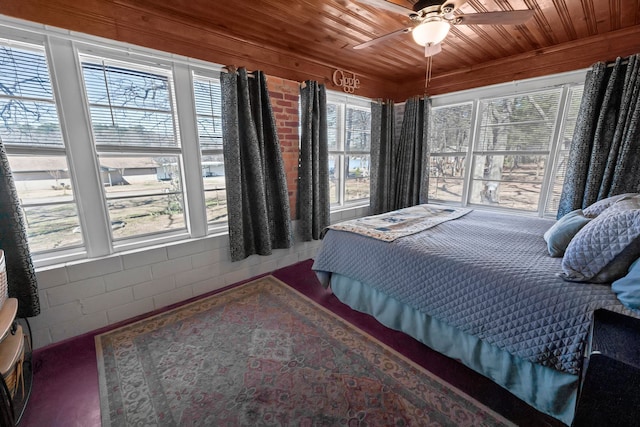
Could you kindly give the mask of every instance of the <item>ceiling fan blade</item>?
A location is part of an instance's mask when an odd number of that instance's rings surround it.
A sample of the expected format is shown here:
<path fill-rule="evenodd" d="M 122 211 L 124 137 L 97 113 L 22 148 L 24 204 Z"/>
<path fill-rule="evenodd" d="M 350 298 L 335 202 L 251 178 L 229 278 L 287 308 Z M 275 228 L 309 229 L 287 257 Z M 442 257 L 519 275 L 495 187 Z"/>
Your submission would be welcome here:
<path fill-rule="evenodd" d="M 413 28 L 404 28 L 399 30 L 398 30 L 379 37 L 373 39 L 369 41 L 353 46 L 353 49 L 357 50 L 366 48 L 383 41 L 396 36 L 397 35 L 405 33 L 410 33 Z"/>
<path fill-rule="evenodd" d="M 414 13 L 414 11 L 408 8 L 399 5 L 394 3 L 383 0 L 357 0 L 358 2 L 375 8 L 382 9 L 395 13 L 399 14 L 406 15 Z"/>
<path fill-rule="evenodd" d="M 490 12 L 464 15 L 457 15 L 452 23 L 455 25 L 515 25 L 522 24 L 532 17 L 534 14 L 534 10 L 515 10 L 513 11 Z"/>

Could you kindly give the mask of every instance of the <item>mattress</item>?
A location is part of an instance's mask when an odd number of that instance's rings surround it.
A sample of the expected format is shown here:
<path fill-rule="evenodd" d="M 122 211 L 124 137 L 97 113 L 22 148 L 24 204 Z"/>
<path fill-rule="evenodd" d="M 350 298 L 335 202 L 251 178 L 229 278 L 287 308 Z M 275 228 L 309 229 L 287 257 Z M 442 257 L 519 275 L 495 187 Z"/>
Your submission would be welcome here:
<path fill-rule="evenodd" d="M 521 359 L 573 375 L 580 372 L 584 347 L 593 311 L 602 308 L 638 316 L 620 303 L 608 285 L 566 282 L 556 275 L 561 271 L 561 259 L 549 257 L 543 233 L 553 224 L 551 220 L 476 210 L 460 218 L 437 225 L 427 230 L 389 242 L 379 240 L 346 231 L 328 230 L 313 265 L 320 277 L 328 279 L 333 272 L 366 284 L 399 302 Z"/>

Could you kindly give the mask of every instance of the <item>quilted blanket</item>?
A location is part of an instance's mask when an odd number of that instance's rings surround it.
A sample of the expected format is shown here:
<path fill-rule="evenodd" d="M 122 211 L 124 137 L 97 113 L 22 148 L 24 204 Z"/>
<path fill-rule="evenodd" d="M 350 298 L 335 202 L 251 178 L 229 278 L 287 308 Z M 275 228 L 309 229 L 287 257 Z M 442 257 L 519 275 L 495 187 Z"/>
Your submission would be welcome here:
<path fill-rule="evenodd" d="M 456 221 L 444 222 L 425 231 L 387 242 L 344 231 L 328 230 L 312 267 L 318 272 L 337 273 L 359 280 L 412 307 L 523 359 L 575 375 L 581 367 L 581 359 L 593 311 L 599 307 L 639 317 L 637 313 L 622 306 L 608 285 L 566 282 L 556 275 L 562 271 L 561 259 L 549 257 L 543 234 L 554 222 L 550 220 L 474 210 Z"/>
<path fill-rule="evenodd" d="M 426 204 L 414 206 L 378 215 L 370 216 L 342 222 L 329 226 L 330 229 L 349 231 L 389 242 L 401 237 L 417 233 L 425 230 L 444 222 L 459 218 L 471 211 L 471 209 L 457 208 Z"/>

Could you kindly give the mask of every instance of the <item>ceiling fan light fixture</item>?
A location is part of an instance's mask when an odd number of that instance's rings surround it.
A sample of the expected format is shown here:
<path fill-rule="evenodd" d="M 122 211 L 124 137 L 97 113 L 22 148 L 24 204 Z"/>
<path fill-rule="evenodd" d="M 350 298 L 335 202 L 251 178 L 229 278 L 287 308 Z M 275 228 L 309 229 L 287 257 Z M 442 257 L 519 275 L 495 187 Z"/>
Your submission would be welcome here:
<path fill-rule="evenodd" d="M 450 25 L 449 22 L 441 20 L 433 20 L 429 21 L 425 21 L 413 29 L 411 33 L 415 42 L 421 46 L 430 45 L 434 45 L 442 42 L 447 35 L 450 29 Z"/>

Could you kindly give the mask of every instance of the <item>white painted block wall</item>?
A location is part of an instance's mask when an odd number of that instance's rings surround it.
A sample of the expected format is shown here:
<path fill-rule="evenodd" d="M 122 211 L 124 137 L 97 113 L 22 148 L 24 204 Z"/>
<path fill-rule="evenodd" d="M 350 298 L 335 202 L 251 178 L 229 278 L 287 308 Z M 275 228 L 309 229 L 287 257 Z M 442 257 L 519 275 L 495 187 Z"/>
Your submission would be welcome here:
<path fill-rule="evenodd" d="M 228 234 L 170 244 L 165 246 L 120 253 L 98 259 L 84 260 L 57 266 L 44 267 L 37 270 L 41 309 L 41 315 L 30 319 L 34 348 L 39 348 L 189 299 L 243 280 L 281 268 L 314 257 L 321 241 L 303 242 L 297 240 L 292 248 L 275 250 L 268 256 L 254 255 L 242 261 L 230 262 Z M 331 223 L 363 216 L 368 214 L 368 206 L 331 213 Z"/>

